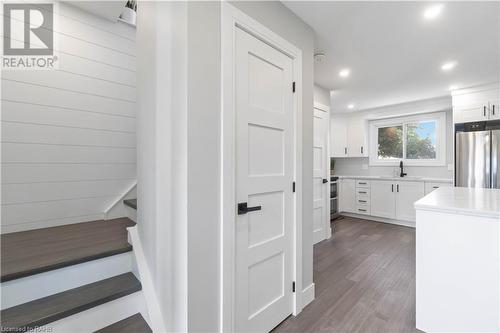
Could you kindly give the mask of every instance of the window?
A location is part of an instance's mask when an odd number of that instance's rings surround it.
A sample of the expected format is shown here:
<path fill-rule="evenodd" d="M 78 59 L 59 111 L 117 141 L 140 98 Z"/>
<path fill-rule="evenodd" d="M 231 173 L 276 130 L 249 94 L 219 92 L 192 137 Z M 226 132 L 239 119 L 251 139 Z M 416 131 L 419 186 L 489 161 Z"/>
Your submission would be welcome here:
<path fill-rule="evenodd" d="M 371 165 L 393 165 L 398 163 L 402 160 L 408 165 L 434 166 L 441 165 L 445 165 L 445 150 L 446 144 L 445 139 L 446 131 L 445 124 L 446 116 L 444 112 L 439 113 L 425 114 L 407 117 L 394 118 L 372 121 L 370 128 L 371 147 L 370 162 Z"/>

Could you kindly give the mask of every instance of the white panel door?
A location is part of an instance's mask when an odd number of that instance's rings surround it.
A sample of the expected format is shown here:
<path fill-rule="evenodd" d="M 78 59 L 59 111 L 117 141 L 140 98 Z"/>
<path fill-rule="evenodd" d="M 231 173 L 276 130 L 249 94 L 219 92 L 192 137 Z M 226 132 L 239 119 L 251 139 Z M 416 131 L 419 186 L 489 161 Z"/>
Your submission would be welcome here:
<path fill-rule="evenodd" d="M 404 221 L 415 221 L 416 217 L 416 212 L 414 207 L 414 203 L 420 199 L 425 195 L 425 187 L 424 183 L 420 182 L 409 182 L 406 181 L 402 182 L 398 182 L 396 185 L 396 219 Z"/>
<path fill-rule="evenodd" d="M 235 229 L 235 329 L 239 332 L 268 332 L 292 313 L 293 202 L 292 198 L 293 168 L 293 130 L 292 59 L 240 29 L 236 29 L 235 49 L 236 141 L 236 197 L 238 205 L 245 203 L 254 210 L 246 212 L 238 212 Z"/>
<path fill-rule="evenodd" d="M 313 240 L 314 244 L 330 237 L 331 233 L 330 226 L 330 219 L 328 199 L 329 197 L 329 189 L 328 174 L 329 166 L 328 141 L 329 113 L 318 109 L 314 109 L 313 125 L 314 131 L 313 156 Z"/>
<path fill-rule="evenodd" d="M 356 183 L 355 179 L 341 179 L 340 184 L 339 199 L 340 197 L 340 212 L 349 212 L 354 213 L 356 210 Z"/>
<path fill-rule="evenodd" d="M 394 219 L 396 215 L 395 200 L 396 190 L 396 186 L 393 182 L 389 181 L 384 181 L 372 180 L 370 189 L 371 195 L 371 215 L 373 216 L 389 218 Z"/>

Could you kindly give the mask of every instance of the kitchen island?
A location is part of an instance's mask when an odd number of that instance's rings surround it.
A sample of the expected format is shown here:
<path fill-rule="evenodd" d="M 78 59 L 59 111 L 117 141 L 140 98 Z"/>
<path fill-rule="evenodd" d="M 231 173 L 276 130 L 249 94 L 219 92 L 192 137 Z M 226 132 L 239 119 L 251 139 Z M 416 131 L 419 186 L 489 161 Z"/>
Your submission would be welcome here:
<path fill-rule="evenodd" d="M 429 194 L 415 203 L 416 215 L 416 327 L 425 332 L 500 332 L 500 190 L 450 187 L 442 187 Z"/>

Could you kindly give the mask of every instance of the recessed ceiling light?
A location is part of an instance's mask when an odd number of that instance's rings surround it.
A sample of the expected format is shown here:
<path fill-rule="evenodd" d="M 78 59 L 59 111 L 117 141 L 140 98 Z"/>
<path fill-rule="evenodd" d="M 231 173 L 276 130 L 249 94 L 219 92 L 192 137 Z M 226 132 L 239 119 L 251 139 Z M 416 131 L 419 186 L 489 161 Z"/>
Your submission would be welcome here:
<path fill-rule="evenodd" d="M 339 76 L 341 77 L 345 77 L 344 78 L 349 76 L 350 74 L 350 70 L 348 69 L 343 69 L 339 72 Z"/>
<path fill-rule="evenodd" d="M 349 108 L 347 109 L 353 109 L 354 107 L 354 105 L 353 104 L 349 104 L 347 107 Z"/>
<path fill-rule="evenodd" d="M 441 67 L 441 69 L 444 71 L 448 71 L 454 68 L 455 66 L 456 68 L 457 62 L 453 61 L 451 61 L 444 63 Z"/>
<path fill-rule="evenodd" d="M 429 7 L 425 10 L 423 15 L 425 19 L 431 20 L 437 18 L 441 13 L 444 6 L 442 4 L 438 4 Z"/>
<path fill-rule="evenodd" d="M 458 85 L 451 85 L 449 88 L 450 92 L 451 91 L 458 89 Z"/>

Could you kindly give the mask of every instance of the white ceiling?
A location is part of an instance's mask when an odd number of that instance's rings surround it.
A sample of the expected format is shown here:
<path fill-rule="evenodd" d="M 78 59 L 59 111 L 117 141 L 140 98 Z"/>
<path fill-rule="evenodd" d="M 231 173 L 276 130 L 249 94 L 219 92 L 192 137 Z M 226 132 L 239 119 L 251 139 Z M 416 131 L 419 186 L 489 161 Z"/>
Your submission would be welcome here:
<path fill-rule="evenodd" d="M 322 2 L 300 1 L 283 3 L 316 31 L 315 52 L 326 52 L 326 59 L 321 63 L 315 63 L 315 83 L 333 92 L 332 99 L 332 112 L 351 112 L 386 105 L 447 95 L 449 86 L 466 87 L 500 80 L 500 2 L 443 2 L 444 7 L 440 16 L 433 21 L 423 19 L 423 10 L 436 3 L 428 2 Z M 449 72 L 443 72 L 440 67 L 447 60 L 458 61 L 458 66 Z M 341 69 L 348 67 L 351 71 L 349 78 L 340 78 L 338 74 Z M 354 110 L 348 110 L 347 105 L 355 104 Z"/>

